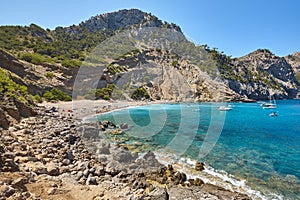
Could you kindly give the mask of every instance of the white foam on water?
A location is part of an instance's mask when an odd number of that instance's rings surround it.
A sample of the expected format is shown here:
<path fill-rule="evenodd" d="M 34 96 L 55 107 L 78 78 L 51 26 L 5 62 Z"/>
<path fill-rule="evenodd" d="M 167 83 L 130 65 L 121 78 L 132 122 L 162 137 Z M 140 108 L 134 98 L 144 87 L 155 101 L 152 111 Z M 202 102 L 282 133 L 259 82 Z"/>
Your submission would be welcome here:
<path fill-rule="evenodd" d="M 239 180 L 232 175 L 224 171 L 215 170 L 215 169 L 209 166 L 205 165 L 204 170 L 200 172 L 198 172 L 194 169 L 197 161 L 190 158 L 180 157 L 179 159 L 178 156 L 174 154 L 158 151 L 154 152 L 158 161 L 164 165 L 171 164 L 177 170 L 186 174 L 188 179 L 192 179 L 199 178 L 205 183 L 207 183 L 222 187 L 233 192 L 237 192 L 241 193 L 246 194 L 252 198 L 255 199 L 269 200 L 272 199 L 280 200 L 285 199 L 281 196 L 276 194 L 271 193 L 266 196 L 261 193 L 260 191 L 254 190 L 246 184 L 246 180 Z"/>

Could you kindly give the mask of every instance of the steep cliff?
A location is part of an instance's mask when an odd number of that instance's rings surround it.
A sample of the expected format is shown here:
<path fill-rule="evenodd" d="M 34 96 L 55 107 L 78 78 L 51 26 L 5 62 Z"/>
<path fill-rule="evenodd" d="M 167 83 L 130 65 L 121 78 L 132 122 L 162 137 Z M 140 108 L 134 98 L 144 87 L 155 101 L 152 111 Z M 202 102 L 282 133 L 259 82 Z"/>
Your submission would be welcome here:
<path fill-rule="evenodd" d="M 288 63 L 292 66 L 294 73 L 298 82 L 300 82 L 300 52 L 296 52 L 292 54 L 284 57 Z"/>
<path fill-rule="evenodd" d="M 268 50 L 264 49 L 259 49 L 243 57 L 230 60 L 220 68 L 223 77 L 226 84 L 233 90 L 239 94 L 247 96 L 249 98 L 259 100 L 268 99 L 271 94 L 277 99 L 290 98 L 296 98 L 299 94 L 299 83 L 296 79 L 292 66 L 287 62 L 285 58 L 276 56 Z"/>

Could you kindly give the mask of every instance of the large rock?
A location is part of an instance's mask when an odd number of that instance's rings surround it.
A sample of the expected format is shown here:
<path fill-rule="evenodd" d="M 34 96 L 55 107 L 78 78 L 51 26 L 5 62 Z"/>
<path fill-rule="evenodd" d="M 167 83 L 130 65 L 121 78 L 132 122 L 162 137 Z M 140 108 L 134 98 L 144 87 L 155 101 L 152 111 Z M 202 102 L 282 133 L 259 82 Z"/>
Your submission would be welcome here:
<path fill-rule="evenodd" d="M 169 195 L 166 189 L 167 188 L 162 188 L 158 187 L 154 189 L 149 195 L 151 200 L 167 200 L 169 199 Z"/>
<path fill-rule="evenodd" d="M 95 127 L 91 126 L 84 125 L 86 126 L 83 126 L 81 130 L 82 130 L 82 136 L 87 139 L 89 140 L 91 139 L 95 139 L 100 138 L 99 133 L 99 129 Z"/>
<path fill-rule="evenodd" d="M 198 171 L 202 171 L 206 168 L 204 168 L 204 163 L 202 162 L 197 161 L 195 166 L 195 170 Z"/>
<path fill-rule="evenodd" d="M 18 110 L 20 117 L 25 117 L 25 118 L 29 117 L 34 116 L 37 114 L 33 109 L 33 108 L 27 105 L 26 105 L 22 102 L 15 99 L 14 104 L 15 102 L 15 105 Z"/>
<path fill-rule="evenodd" d="M 10 123 L 4 110 L 0 107 L 0 128 L 3 127 L 1 128 L 7 129 L 8 129 L 8 128 L 10 124 Z"/>
<path fill-rule="evenodd" d="M 46 170 L 47 168 L 48 175 L 53 176 L 58 176 L 60 173 L 59 166 L 57 164 L 50 162 L 52 163 L 47 163 L 46 166 Z"/>
<path fill-rule="evenodd" d="M 113 159 L 121 163 L 127 163 L 134 162 L 137 157 L 136 156 L 136 155 L 127 150 L 122 149 L 122 150 L 114 152 L 113 155 Z"/>

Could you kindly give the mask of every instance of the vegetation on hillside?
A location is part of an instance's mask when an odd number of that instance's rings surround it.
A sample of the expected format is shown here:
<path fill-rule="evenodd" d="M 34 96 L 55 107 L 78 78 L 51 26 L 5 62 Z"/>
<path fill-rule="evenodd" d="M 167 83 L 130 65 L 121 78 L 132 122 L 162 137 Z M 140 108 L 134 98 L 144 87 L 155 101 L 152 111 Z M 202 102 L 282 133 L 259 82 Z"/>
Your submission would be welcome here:
<path fill-rule="evenodd" d="M 14 99 L 16 99 L 20 101 L 29 106 L 33 104 L 32 96 L 28 93 L 27 88 L 26 86 L 17 84 L 17 83 L 13 81 L 9 72 L 0 67 L 0 103 L 9 103 L 14 101 Z"/>
<path fill-rule="evenodd" d="M 88 92 L 89 93 L 85 95 L 85 99 L 99 99 L 110 100 L 113 93 L 116 88 L 117 87 L 113 84 L 107 84 L 106 87 L 105 87 L 98 89 L 92 89 L 92 90 Z"/>
<path fill-rule="evenodd" d="M 71 101 L 72 99 L 71 97 L 62 91 L 56 88 L 52 88 L 50 91 L 46 91 L 43 95 L 43 99 L 44 97 L 46 101 Z"/>
<path fill-rule="evenodd" d="M 112 35 L 112 32 L 108 31 L 96 32 L 91 32 L 84 27 L 72 26 L 68 28 L 57 27 L 55 30 L 45 30 L 37 25 L 33 24 L 29 26 L 0 26 L 0 47 L 12 53 L 22 60 L 25 60 L 34 64 L 49 63 L 60 63 L 66 67 L 77 67 L 81 65 L 81 61 L 83 61 L 88 53 L 98 44 L 103 41 L 108 37 Z"/>

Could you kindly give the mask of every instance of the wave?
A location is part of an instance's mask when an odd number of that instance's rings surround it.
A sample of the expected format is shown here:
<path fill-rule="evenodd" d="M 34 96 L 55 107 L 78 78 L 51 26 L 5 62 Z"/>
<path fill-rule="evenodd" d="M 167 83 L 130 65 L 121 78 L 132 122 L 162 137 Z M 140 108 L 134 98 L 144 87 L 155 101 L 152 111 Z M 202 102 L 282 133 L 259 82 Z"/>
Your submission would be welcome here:
<path fill-rule="evenodd" d="M 160 151 L 154 151 L 155 155 L 159 162 L 165 165 L 171 164 L 175 169 L 186 174 L 188 179 L 193 179 L 198 178 L 202 179 L 204 183 L 212 184 L 226 189 L 230 191 L 239 193 L 246 194 L 253 199 L 258 200 L 258 199 L 265 200 L 276 199 L 281 200 L 285 198 L 281 195 L 276 194 L 268 192 L 266 194 L 262 194 L 262 192 L 253 189 L 246 184 L 246 180 L 240 180 L 234 176 L 222 170 L 217 170 L 212 167 L 205 164 L 203 171 L 199 172 L 194 169 L 197 161 L 187 157 L 180 157 L 177 155 Z"/>

